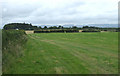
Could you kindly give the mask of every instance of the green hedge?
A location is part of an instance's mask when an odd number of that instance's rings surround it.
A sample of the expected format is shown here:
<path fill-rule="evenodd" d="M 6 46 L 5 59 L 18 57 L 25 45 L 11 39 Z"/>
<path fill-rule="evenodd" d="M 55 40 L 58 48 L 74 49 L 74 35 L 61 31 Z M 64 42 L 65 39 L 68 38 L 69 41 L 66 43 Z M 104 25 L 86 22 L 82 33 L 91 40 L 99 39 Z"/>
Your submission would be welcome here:
<path fill-rule="evenodd" d="M 12 64 L 15 63 L 16 58 L 17 58 L 21 56 L 22 56 L 22 51 L 23 53 L 22 49 L 23 51 L 23 47 L 27 40 L 27 37 L 24 31 L 22 30 L 2 30 L 2 57 L 3 71 L 4 72 L 6 73 L 8 71 L 6 70 L 10 68 L 14 65 Z"/>
<path fill-rule="evenodd" d="M 98 29 L 83 29 L 82 33 L 83 32 L 100 32 L 100 30 Z"/>

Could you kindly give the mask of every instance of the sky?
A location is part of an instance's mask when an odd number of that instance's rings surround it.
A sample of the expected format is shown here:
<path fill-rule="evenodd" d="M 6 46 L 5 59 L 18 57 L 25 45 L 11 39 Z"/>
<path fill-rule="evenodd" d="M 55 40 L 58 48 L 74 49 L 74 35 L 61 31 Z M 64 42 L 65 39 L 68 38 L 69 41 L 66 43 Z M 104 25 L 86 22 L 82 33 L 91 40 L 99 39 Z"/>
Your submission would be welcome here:
<path fill-rule="evenodd" d="M 2 23 L 0 27 L 3 27 L 4 24 L 11 23 L 21 22 L 32 23 L 33 25 L 48 24 L 117 24 L 118 22 L 118 4 L 119 0 L 0 0 L 0 4 L 2 7 L 1 12 L 0 12 L 2 16 L 0 20 L 2 19 Z"/>

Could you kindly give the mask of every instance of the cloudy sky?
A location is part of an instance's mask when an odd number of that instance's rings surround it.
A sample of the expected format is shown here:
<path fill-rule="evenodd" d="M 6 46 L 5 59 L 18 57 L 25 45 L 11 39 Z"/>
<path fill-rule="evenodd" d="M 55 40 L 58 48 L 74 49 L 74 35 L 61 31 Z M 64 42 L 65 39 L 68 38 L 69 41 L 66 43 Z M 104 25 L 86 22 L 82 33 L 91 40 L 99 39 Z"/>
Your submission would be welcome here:
<path fill-rule="evenodd" d="M 16 22 L 26 22 L 34 24 L 34 25 L 39 24 L 103 24 L 110 23 L 114 24 L 118 22 L 118 1 L 120 0 L 0 0 L 0 2 L 2 6 L 2 26 L 7 23 Z"/>

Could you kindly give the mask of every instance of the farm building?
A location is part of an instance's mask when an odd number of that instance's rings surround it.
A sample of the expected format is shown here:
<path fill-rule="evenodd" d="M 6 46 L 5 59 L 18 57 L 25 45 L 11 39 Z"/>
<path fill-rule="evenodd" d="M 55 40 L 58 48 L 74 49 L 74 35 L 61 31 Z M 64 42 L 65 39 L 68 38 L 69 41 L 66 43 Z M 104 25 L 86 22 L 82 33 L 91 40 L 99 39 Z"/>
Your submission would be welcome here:
<path fill-rule="evenodd" d="M 34 33 L 34 30 L 30 30 L 28 31 L 29 30 L 25 31 L 26 34 L 30 34 Z"/>
<path fill-rule="evenodd" d="M 79 32 L 82 32 L 84 30 L 79 30 Z"/>

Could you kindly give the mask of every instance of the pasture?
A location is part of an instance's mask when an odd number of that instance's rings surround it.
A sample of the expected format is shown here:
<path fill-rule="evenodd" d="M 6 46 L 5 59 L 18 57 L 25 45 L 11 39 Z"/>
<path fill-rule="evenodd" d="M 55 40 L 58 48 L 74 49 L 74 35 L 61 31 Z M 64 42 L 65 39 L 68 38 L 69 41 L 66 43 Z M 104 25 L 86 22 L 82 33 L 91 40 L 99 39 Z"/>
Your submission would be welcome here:
<path fill-rule="evenodd" d="M 28 40 L 24 47 L 24 52 L 22 57 L 18 58 L 17 57 L 16 63 L 14 63 L 12 68 L 5 73 L 20 74 L 114 74 L 118 73 L 118 33 L 114 32 L 105 32 L 101 33 L 99 32 L 97 33 L 42 33 L 32 34 L 28 34 Z"/>

